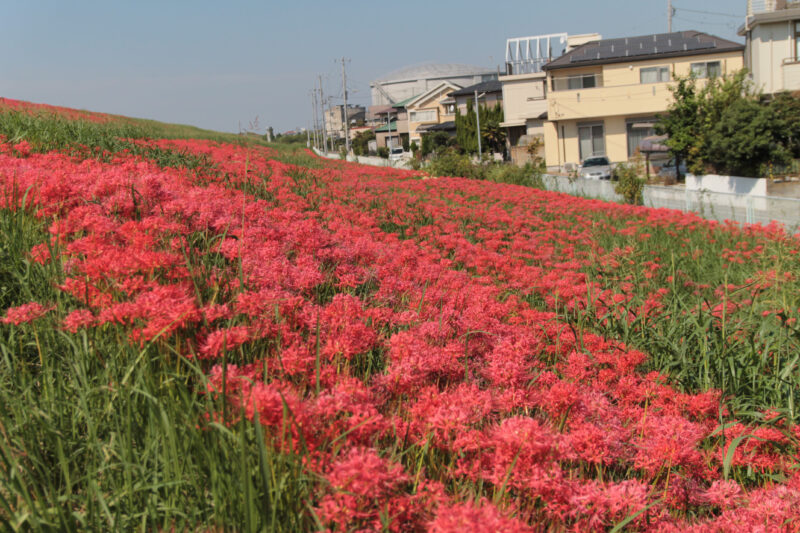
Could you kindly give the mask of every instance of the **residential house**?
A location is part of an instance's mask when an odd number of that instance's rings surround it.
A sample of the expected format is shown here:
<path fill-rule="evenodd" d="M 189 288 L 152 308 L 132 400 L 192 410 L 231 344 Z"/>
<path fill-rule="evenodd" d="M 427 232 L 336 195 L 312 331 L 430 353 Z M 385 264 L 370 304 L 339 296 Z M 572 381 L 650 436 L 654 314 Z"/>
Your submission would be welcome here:
<path fill-rule="evenodd" d="M 767 94 L 772 94 L 782 91 L 800 91 L 800 1 L 776 0 L 747 0 L 747 15 L 745 23 L 737 32 L 746 38 L 744 57 L 744 64 L 750 72 L 757 88 Z"/>
<path fill-rule="evenodd" d="M 498 80 L 489 80 L 453 91 L 450 96 L 454 101 L 455 106 L 462 115 L 467 113 L 467 102 L 471 102 L 474 108 L 476 93 L 478 98 L 478 104 L 488 108 L 492 108 L 499 103 L 502 104 L 503 99 L 502 90 L 502 83 Z"/>
<path fill-rule="evenodd" d="M 377 147 L 395 147 L 408 145 L 409 129 L 408 113 L 406 108 L 406 104 L 417 97 L 412 97 L 394 104 L 382 106 L 372 106 L 371 113 L 381 125 L 374 130 L 376 134 L 376 143 Z"/>
<path fill-rule="evenodd" d="M 345 130 L 344 125 L 344 105 L 335 105 L 325 110 L 324 116 L 327 135 L 335 139 L 343 139 Z M 366 110 L 365 106 L 347 105 L 347 115 L 348 125 L 363 124 L 365 120 Z"/>
<path fill-rule="evenodd" d="M 503 102 L 504 122 L 500 124 L 506 129 L 507 146 L 512 162 L 522 166 L 532 159 L 527 147 L 538 139 L 540 157 L 544 157 L 544 125 L 547 118 L 547 90 L 546 75 L 542 68 L 547 62 L 552 61 L 554 54 L 560 55 L 588 42 L 601 39 L 599 33 L 569 36 L 565 33 L 508 39 L 506 46 L 506 74 L 499 78 L 502 92 L 498 97 Z"/>
<path fill-rule="evenodd" d="M 445 81 L 405 103 L 408 116 L 408 127 L 409 141 L 421 147 L 421 135 L 436 125 L 440 131 L 448 131 L 441 128 L 442 124 L 452 123 L 452 129 L 455 130 L 455 109 L 453 105 L 444 103 L 453 91 L 460 89 L 458 85 Z"/>
<path fill-rule="evenodd" d="M 565 169 L 577 165 L 588 156 L 605 155 L 613 162 L 625 162 L 636 154 L 640 142 L 646 137 L 653 135 L 656 116 L 667 111 L 673 97 L 668 87 L 676 76 L 686 76 L 691 72 L 700 78 L 729 74 L 742 68 L 744 45 L 696 31 L 684 31 L 671 33 L 592 41 L 572 50 L 543 66 L 547 76 L 547 120 L 544 125 L 546 166 Z"/>

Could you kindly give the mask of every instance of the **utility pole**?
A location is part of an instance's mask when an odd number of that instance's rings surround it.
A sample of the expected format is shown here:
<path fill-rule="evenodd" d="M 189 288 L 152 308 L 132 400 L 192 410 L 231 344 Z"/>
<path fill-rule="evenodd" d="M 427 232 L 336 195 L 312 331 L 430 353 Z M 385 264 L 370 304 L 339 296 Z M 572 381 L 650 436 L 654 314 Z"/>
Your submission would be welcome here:
<path fill-rule="evenodd" d="M 672 1 L 668 0 L 668 33 L 672 33 L 672 19 L 674 12 L 674 10 L 672 6 Z"/>
<path fill-rule="evenodd" d="M 324 99 L 321 75 L 318 75 L 319 87 L 321 104 L 322 114 L 322 121 L 323 143 L 323 151 L 327 153 L 327 130 L 325 114 L 325 99 Z"/>
<path fill-rule="evenodd" d="M 312 101 L 314 133 L 314 147 L 318 149 L 318 121 L 317 110 L 316 93 L 316 89 L 312 89 Z"/>
<path fill-rule="evenodd" d="M 393 147 L 393 145 L 391 133 L 391 110 L 387 111 L 387 128 L 388 132 L 387 137 L 387 145 L 390 151 L 390 155 L 391 155 L 391 151 Z"/>
<path fill-rule="evenodd" d="M 346 153 L 350 153 L 350 142 L 348 128 L 348 124 L 349 120 L 348 115 L 347 92 L 346 75 L 345 64 L 346 58 L 342 56 L 341 60 L 342 66 L 342 75 L 343 93 L 344 103 L 343 116 Z"/>
<path fill-rule="evenodd" d="M 478 91 L 476 90 L 474 91 L 475 107 L 477 130 L 477 135 L 479 163 L 482 159 L 481 135 L 480 128 L 479 110 L 478 95 Z"/>

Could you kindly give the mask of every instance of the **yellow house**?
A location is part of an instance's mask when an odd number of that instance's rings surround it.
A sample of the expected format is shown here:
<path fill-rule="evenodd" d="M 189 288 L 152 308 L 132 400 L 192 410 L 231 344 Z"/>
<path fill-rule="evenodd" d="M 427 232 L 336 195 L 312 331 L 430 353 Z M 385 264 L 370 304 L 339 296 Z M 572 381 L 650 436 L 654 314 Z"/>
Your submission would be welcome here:
<path fill-rule="evenodd" d="M 408 131 L 410 143 L 416 142 L 417 146 L 421 146 L 421 137 L 425 130 L 433 126 L 455 120 L 455 107 L 448 98 L 450 93 L 461 88 L 453 83 L 445 81 L 406 103 L 406 109 L 408 113 Z"/>
<path fill-rule="evenodd" d="M 544 125 L 546 166 L 564 169 L 578 165 L 586 158 L 595 155 L 605 155 L 613 162 L 624 162 L 634 155 L 641 139 L 654 134 L 656 116 L 665 112 L 673 99 L 668 87 L 676 76 L 685 76 L 692 72 L 699 78 L 726 75 L 742 68 L 744 45 L 696 31 L 685 31 L 634 37 L 598 40 L 579 46 L 543 67 L 547 76 L 547 120 Z"/>

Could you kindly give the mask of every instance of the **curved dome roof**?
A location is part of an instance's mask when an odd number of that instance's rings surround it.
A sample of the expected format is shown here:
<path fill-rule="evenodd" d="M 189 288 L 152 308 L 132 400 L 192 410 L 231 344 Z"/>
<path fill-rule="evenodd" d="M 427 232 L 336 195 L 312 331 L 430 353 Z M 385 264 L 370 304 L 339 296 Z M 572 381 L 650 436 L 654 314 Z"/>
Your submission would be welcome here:
<path fill-rule="evenodd" d="M 492 73 L 493 71 L 488 68 L 462 64 L 447 64 L 425 63 L 405 67 L 394 71 L 373 81 L 385 83 L 388 82 L 396 82 L 409 80 L 430 79 L 464 76 L 468 76 Z"/>

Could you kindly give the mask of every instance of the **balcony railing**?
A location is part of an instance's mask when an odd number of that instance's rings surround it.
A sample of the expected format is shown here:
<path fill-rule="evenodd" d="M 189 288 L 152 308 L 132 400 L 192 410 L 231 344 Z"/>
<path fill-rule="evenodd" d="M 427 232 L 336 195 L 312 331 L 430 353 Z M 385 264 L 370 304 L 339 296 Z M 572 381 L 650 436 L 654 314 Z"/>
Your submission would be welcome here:
<path fill-rule="evenodd" d="M 748 0 L 747 5 L 747 16 L 749 17 L 757 14 L 764 13 L 773 12 L 785 9 L 794 8 L 800 8 L 800 0 Z"/>
<path fill-rule="evenodd" d="M 589 74 L 557 77 L 552 78 L 552 85 L 551 90 L 556 91 L 577 90 L 603 87 L 603 76 L 599 73 Z"/>
<path fill-rule="evenodd" d="M 538 58 L 507 61 L 505 64 L 505 71 L 506 75 L 527 74 L 542 72 L 542 66 L 553 59 L 549 57 Z"/>

